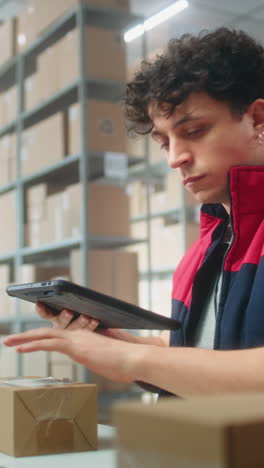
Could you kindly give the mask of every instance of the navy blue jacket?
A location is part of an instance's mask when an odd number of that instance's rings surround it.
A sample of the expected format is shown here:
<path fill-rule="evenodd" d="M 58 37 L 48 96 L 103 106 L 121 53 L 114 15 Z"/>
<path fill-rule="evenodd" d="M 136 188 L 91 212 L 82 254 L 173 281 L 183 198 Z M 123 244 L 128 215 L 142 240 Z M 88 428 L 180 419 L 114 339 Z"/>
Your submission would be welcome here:
<path fill-rule="evenodd" d="M 222 277 L 220 299 L 217 312 L 214 342 L 214 348 L 222 350 L 242 349 L 256 347 L 264 345 L 264 166 L 244 166 L 232 168 L 229 173 L 229 186 L 231 202 L 231 213 L 230 218 L 221 204 L 209 204 L 203 205 L 201 210 L 200 237 L 189 249 L 176 269 L 173 279 L 172 306 L 172 317 L 180 321 L 182 325 L 181 329 L 171 332 L 170 346 L 186 346 L 191 345 L 197 323 L 201 313 L 211 282 L 215 276 L 215 271 L 221 269 L 223 273 Z M 223 259 L 221 242 L 227 225 L 231 220 L 232 234 L 232 241 Z"/>
<path fill-rule="evenodd" d="M 210 287 L 210 279 L 214 277 L 214 271 L 220 267 L 223 271 L 223 280 L 221 285 L 220 302 L 217 313 L 214 348 L 226 350 L 249 348 L 264 345 L 264 166 L 244 166 L 232 168 L 229 174 L 229 182 L 231 202 L 231 213 L 232 241 L 223 262 L 221 251 L 221 243 L 229 218 L 222 205 L 213 204 L 203 205 L 201 212 L 201 226 L 200 237 L 191 247 L 183 258 L 174 274 L 172 298 L 172 316 L 182 323 L 182 329 L 171 333 L 171 346 L 187 345 L 191 343 L 193 334 L 203 306 L 205 298 Z"/>

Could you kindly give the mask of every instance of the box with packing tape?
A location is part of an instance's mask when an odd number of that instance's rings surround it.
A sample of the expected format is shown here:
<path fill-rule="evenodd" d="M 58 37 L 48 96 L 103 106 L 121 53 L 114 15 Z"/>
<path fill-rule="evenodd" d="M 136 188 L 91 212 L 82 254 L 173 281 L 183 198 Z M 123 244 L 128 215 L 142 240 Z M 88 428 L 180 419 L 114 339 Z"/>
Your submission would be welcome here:
<path fill-rule="evenodd" d="M 247 393 L 235 394 L 229 394 L 194 397 L 184 400 L 168 398 L 155 405 L 145 405 L 137 403 L 122 403 L 115 406 L 113 422 L 117 426 L 118 460 L 117 468 L 143 467 L 148 468 L 259 468 L 264 466 L 263 436 L 264 428 L 264 393 Z"/>
<path fill-rule="evenodd" d="M 96 450 L 97 446 L 97 395 L 96 386 L 92 384 L 86 384 L 74 383 L 67 379 L 57 379 L 49 378 L 30 378 L 0 379 L 0 409 L 1 413 L 0 436 L 0 452 L 17 457 Z"/>

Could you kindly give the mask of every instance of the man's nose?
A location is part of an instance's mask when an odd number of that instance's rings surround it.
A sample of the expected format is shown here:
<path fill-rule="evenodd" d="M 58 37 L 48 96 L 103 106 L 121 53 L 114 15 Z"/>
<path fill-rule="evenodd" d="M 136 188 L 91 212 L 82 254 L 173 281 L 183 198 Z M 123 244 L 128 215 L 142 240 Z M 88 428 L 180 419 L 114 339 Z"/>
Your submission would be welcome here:
<path fill-rule="evenodd" d="M 171 168 L 175 169 L 187 164 L 191 162 L 192 158 L 192 155 L 190 151 L 186 148 L 181 148 L 175 145 L 174 145 L 170 147 L 168 154 L 168 163 Z"/>

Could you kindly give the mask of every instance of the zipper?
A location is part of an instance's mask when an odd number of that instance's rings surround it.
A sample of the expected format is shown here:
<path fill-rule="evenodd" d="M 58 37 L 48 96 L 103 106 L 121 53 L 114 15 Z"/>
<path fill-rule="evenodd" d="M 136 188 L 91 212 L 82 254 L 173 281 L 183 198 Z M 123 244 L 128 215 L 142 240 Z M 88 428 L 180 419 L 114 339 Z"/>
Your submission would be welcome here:
<path fill-rule="evenodd" d="M 220 322 L 220 307 L 221 299 L 223 291 L 224 273 L 224 265 L 227 257 L 233 245 L 235 239 L 235 235 L 233 223 L 232 206 L 232 200 L 230 196 L 231 203 L 230 204 L 230 210 L 229 223 L 231 230 L 231 237 L 229 245 L 224 255 L 219 276 L 219 281 L 218 285 L 216 309 L 215 318 L 216 318 L 215 323 L 214 335 L 213 340 L 213 349 L 216 349 L 216 343 L 217 333 L 218 326 Z"/>

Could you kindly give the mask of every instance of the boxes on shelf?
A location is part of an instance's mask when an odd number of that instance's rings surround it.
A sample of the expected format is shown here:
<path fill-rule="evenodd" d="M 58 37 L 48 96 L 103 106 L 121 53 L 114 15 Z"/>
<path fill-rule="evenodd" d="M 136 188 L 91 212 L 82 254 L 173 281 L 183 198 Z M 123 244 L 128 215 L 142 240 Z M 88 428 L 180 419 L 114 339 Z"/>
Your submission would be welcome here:
<path fill-rule="evenodd" d="M 184 245 L 183 230 L 182 225 L 178 223 L 167 226 L 165 226 L 162 218 L 158 218 L 151 221 L 151 232 L 152 264 L 152 268 L 155 270 L 170 269 L 168 268 L 174 269 L 177 265 L 181 259 L 184 253 Z"/>
<path fill-rule="evenodd" d="M 36 171 L 41 170 L 50 165 L 63 160 L 65 153 L 65 115 L 63 112 L 59 112 L 23 131 L 22 137 L 21 160 L 21 171 L 23 176 L 26 176 Z"/>
<path fill-rule="evenodd" d="M 0 317 L 5 318 L 13 317 L 15 314 L 15 303 L 10 296 L 8 296 L 6 292 L 6 288 L 11 282 L 12 277 L 11 276 L 11 265 L 7 264 L 0 264 Z M 0 357 L 1 359 L 1 354 Z"/>
<path fill-rule="evenodd" d="M 90 78 L 103 79 L 110 80 L 125 81 L 126 75 L 126 55 L 124 39 L 122 34 L 118 32 L 88 26 L 85 31 L 85 41 L 84 45 L 86 53 L 86 76 Z M 79 67 L 79 31 L 76 27 L 53 46 L 57 48 L 59 57 L 58 68 L 60 89 L 66 86 L 73 81 L 78 79 L 80 74 Z M 98 49 L 101 51 L 98 56 Z"/>
<path fill-rule="evenodd" d="M 120 104 L 104 101 L 99 101 L 91 99 L 87 101 L 88 119 L 87 137 L 88 145 L 88 150 L 91 152 L 114 152 L 127 153 L 127 139 L 124 116 L 122 107 Z M 69 107 L 68 116 L 68 154 L 80 153 L 80 105 L 77 103 Z"/>
<path fill-rule="evenodd" d="M 0 26 L 0 43 L 5 45 L 3 46 L 5 47 L 1 47 L 0 52 L 0 66 L 3 64 L 13 56 L 15 55 L 16 51 L 16 22 L 14 18 L 11 19 L 3 22 Z"/>
<path fill-rule="evenodd" d="M 51 214 L 49 210 L 49 197 L 55 193 L 60 192 L 66 187 L 55 184 L 49 184 L 41 183 L 28 188 L 26 192 L 25 240 L 25 244 L 29 246 L 34 247 L 44 243 L 54 242 L 53 231 L 54 227 L 51 223 L 53 211 L 56 207 L 51 207 L 52 209 Z"/>
<path fill-rule="evenodd" d="M 65 266 L 60 266 L 56 264 L 48 266 L 44 265 L 32 264 L 23 264 L 18 266 L 16 282 L 20 283 L 39 282 L 57 278 L 70 279 L 70 272 L 69 267 Z M 35 318 L 37 315 L 35 309 L 35 304 L 30 302 L 24 301 L 20 301 L 20 311 L 22 315 L 31 315 Z M 35 375 L 32 370 L 30 375 Z"/>
<path fill-rule="evenodd" d="M 90 235 L 129 237 L 129 215 L 128 198 L 123 188 L 119 186 L 109 185 L 102 185 L 90 183 L 88 186 L 88 215 L 89 231 Z M 55 215 L 57 232 L 60 233 L 61 238 L 76 236 L 81 234 L 80 221 L 80 208 L 82 203 L 81 194 L 81 185 L 78 183 L 68 186 L 64 193 L 62 202 L 59 205 Z"/>
<path fill-rule="evenodd" d="M 10 191 L 0 195 L 0 210 L 1 216 L 4 221 L 4 226 L 1 230 L 0 239 L 0 255 L 6 253 L 14 251 L 16 248 L 16 239 L 17 241 L 16 234 L 17 230 L 16 225 L 16 191 Z"/>
<path fill-rule="evenodd" d="M 235 468 L 260 467 L 264 465 L 263 441 L 264 419 L 264 395 L 260 393 L 247 393 L 194 397 L 187 400 L 168 399 L 155 405 L 144 405 L 136 403 L 126 403 L 120 404 L 114 408 L 113 417 L 113 422 L 117 429 L 117 441 L 118 447 L 117 464 L 118 468 L 127 468 L 133 466 L 141 466 L 155 468 L 171 467 L 212 468 L 210 467 Z"/>
<path fill-rule="evenodd" d="M 136 217 L 142 215 L 146 215 L 147 211 L 147 189 L 146 184 L 139 180 L 130 184 L 127 188 L 127 192 L 129 196 L 129 200 L 130 210 L 131 217 Z"/>
<path fill-rule="evenodd" d="M 0 126 L 4 126 L 8 124 L 12 121 L 16 119 L 17 111 L 17 87 L 18 86 L 14 85 L 1 91 L 0 96 Z"/>
<path fill-rule="evenodd" d="M 89 283 L 89 287 L 103 293 L 131 303 L 138 305 L 138 271 L 137 254 L 133 252 L 127 252 L 122 250 L 106 249 L 90 249 L 88 254 L 87 263 Z M 81 272 L 81 253 L 79 249 L 72 249 L 70 256 L 70 268 L 72 281 L 78 284 L 83 284 Z"/>
<path fill-rule="evenodd" d="M 1 168 L 0 175 L 0 186 L 2 186 L 10 183 L 16 179 L 16 136 L 13 132 L 9 134 L 7 134 L 0 138 L 0 164 Z"/>
<path fill-rule="evenodd" d="M 42 98 L 41 95 L 41 90 L 39 74 L 37 70 L 35 70 L 32 74 L 25 79 L 24 84 L 24 110 L 28 110 L 35 107 L 40 103 Z"/>
<path fill-rule="evenodd" d="M 21 50 L 26 47 L 42 33 L 53 23 L 61 17 L 69 9 L 80 3 L 83 3 L 98 8 L 112 8 L 124 11 L 129 11 L 129 0 L 56 0 L 56 3 L 52 0 L 45 0 L 45 3 L 41 0 L 29 0 L 25 9 L 22 11 L 17 20 L 17 46 L 19 50 Z"/>
<path fill-rule="evenodd" d="M 89 283 L 89 287 L 103 293 L 134 304 L 138 305 L 138 277 L 137 254 L 130 252 L 108 249 L 90 249 L 87 261 Z M 91 372 L 90 376 L 93 382 L 97 385 L 98 391 L 113 392 L 126 392 L 130 390 L 131 384 L 115 382 Z M 72 249 L 70 256 L 71 280 L 79 284 L 83 284 L 81 272 L 81 253 L 79 249 Z"/>
<path fill-rule="evenodd" d="M 45 184 L 41 184 L 30 189 L 33 196 L 27 195 L 26 242 L 28 246 L 34 247 L 40 244 L 57 241 L 81 235 L 81 189 L 80 182 L 69 186 L 63 191 L 52 194 L 45 188 Z M 129 221 L 129 213 L 128 198 L 124 190 L 121 186 L 89 184 L 88 187 L 89 192 L 88 197 L 88 215 L 89 231 L 90 235 L 107 236 L 129 237 L 130 232 Z M 41 198 L 39 204 L 34 194 L 38 189 Z"/>
<path fill-rule="evenodd" d="M 20 457 L 42 455 L 69 452 L 79 452 L 97 449 L 97 395 L 96 386 L 91 384 L 65 383 L 50 379 L 26 379 L 1 380 L 0 385 L 0 404 L 1 414 L 0 437 L 0 451 L 12 456 Z"/>

